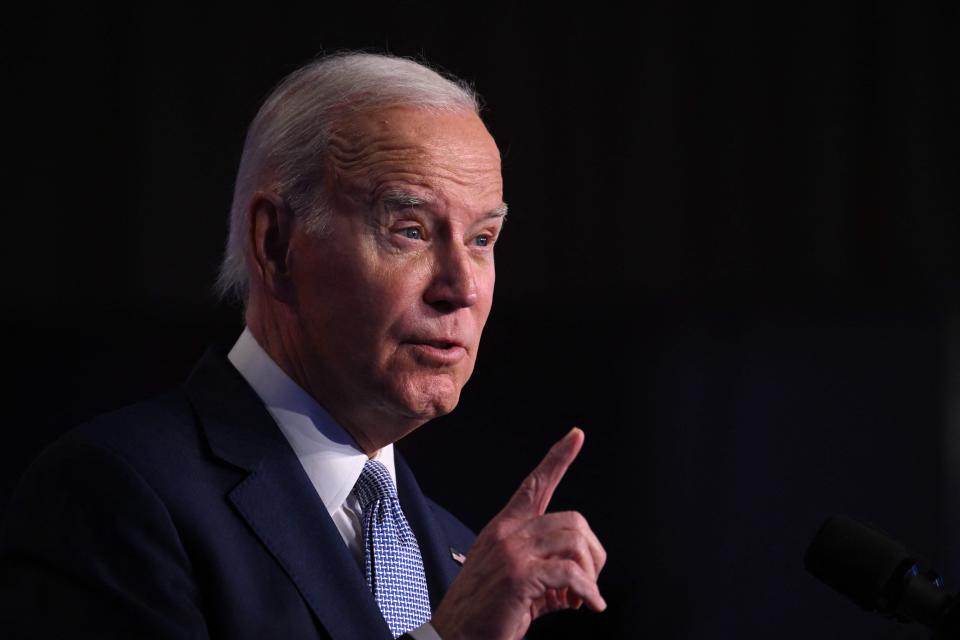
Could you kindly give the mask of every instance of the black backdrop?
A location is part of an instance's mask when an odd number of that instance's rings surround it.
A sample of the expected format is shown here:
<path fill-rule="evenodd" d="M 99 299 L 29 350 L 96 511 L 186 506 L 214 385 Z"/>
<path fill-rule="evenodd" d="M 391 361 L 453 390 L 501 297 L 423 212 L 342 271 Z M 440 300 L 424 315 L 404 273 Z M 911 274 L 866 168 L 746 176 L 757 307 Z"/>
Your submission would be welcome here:
<path fill-rule="evenodd" d="M 553 441 L 575 423 L 587 431 L 586 449 L 558 491 L 554 506 L 585 512 L 611 555 L 600 584 L 611 606 L 606 614 L 566 613 L 536 623 L 530 637 L 758 638 L 922 638 L 927 634 L 863 614 L 802 573 L 801 554 L 823 517 L 838 511 L 876 522 L 935 562 L 953 589 L 960 587 L 960 439 L 958 295 L 958 105 L 958 9 L 834 2 L 824 8 L 694 7 L 663 1 L 616 13 L 598 7 L 506 8 L 345 7 L 97 8 L 4 10 L 5 66 L 3 312 L 6 380 L 0 496 L 4 500 L 32 455 L 74 423 L 179 383 L 208 342 L 230 343 L 240 330 L 240 311 L 218 304 L 209 293 L 223 242 L 232 183 L 245 127 L 265 94 L 282 75 L 321 51 L 362 48 L 418 56 L 474 82 L 486 100 L 485 119 L 502 148 L 510 219 L 498 253 L 498 288 L 477 371 L 456 412 L 421 429 L 401 445 L 428 491 L 479 529 Z"/>

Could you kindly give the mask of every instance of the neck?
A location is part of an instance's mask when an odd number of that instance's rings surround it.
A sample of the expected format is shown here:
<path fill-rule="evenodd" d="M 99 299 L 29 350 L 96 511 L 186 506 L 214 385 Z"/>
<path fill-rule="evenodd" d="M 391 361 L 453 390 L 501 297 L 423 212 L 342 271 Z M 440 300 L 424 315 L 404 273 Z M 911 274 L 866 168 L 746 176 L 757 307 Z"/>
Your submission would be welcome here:
<path fill-rule="evenodd" d="M 382 448 L 395 440 L 384 437 L 389 434 L 407 434 L 421 425 L 423 421 L 409 418 L 402 419 L 399 425 L 397 415 L 383 415 L 379 408 L 355 402 L 353 407 L 343 400 L 350 397 L 346 391 L 338 388 L 336 380 L 322 380 L 316 375 L 311 375 L 311 369 L 300 355 L 299 343 L 290 338 L 290 332 L 284 331 L 282 321 L 278 321 L 274 315 L 257 313 L 248 306 L 246 316 L 247 328 L 267 355 L 299 386 L 307 392 L 353 439 L 359 449 L 372 459 L 377 456 Z"/>

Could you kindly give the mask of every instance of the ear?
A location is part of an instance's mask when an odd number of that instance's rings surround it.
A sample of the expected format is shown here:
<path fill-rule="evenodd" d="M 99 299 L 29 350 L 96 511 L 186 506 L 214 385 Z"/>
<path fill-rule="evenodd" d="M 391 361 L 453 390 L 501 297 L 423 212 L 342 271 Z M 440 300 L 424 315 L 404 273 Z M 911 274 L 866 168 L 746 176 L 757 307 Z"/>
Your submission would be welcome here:
<path fill-rule="evenodd" d="M 290 261 L 290 244 L 295 222 L 293 213 L 281 197 L 274 193 L 258 191 L 251 197 L 250 208 L 250 233 L 249 238 L 254 264 L 265 293 L 281 302 L 290 303 L 293 299 L 293 288 L 289 273 Z"/>

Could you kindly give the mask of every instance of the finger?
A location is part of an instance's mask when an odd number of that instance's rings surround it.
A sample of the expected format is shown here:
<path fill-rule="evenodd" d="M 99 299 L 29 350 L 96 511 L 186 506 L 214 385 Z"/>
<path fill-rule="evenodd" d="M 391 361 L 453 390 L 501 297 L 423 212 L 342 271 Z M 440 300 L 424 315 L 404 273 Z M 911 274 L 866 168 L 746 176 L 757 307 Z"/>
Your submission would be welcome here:
<path fill-rule="evenodd" d="M 553 445 L 541 462 L 523 482 L 499 515 L 507 517 L 532 517 L 544 514 L 556 487 L 583 445 L 584 435 L 581 429 L 574 427 L 566 436 Z"/>
<path fill-rule="evenodd" d="M 583 606 L 583 597 L 573 595 L 570 591 L 569 587 L 565 587 L 562 589 L 557 590 L 557 596 L 561 602 L 567 603 L 564 608 L 569 609 L 578 609 Z"/>
<path fill-rule="evenodd" d="M 583 599 L 570 592 L 569 588 L 564 588 L 557 591 L 559 598 L 566 603 L 566 608 L 575 609 L 580 609 L 583 603 Z"/>
<path fill-rule="evenodd" d="M 591 577 L 595 580 L 599 573 L 593 555 L 585 538 L 576 531 L 570 530 L 554 530 L 550 535 L 536 538 L 534 542 L 534 553 L 543 559 L 558 558 L 573 560 Z"/>
<path fill-rule="evenodd" d="M 566 588 L 566 606 L 568 607 L 573 604 L 579 599 L 586 603 L 588 607 L 597 612 L 605 610 L 607 605 L 600 593 L 596 582 L 589 578 L 578 564 L 569 560 L 555 560 L 542 563 L 536 570 L 545 592 L 550 588 L 560 590 Z"/>
<path fill-rule="evenodd" d="M 536 606 L 545 607 L 545 612 L 556 611 L 566 609 L 572 609 L 576 610 L 582 608 L 583 600 L 569 591 L 569 588 L 565 587 L 560 589 L 548 589 L 543 599 Z"/>
<path fill-rule="evenodd" d="M 566 596 L 567 589 L 566 588 L 558 590 L 551 588 L 546 591 L 542 605 L 547 612 L 557 611 L 568 608 Z"/>
<path fill-rule="evenodd" d="M 604 548 L 584 517 L 578 512 L 571 511 L 567 512 L 548 513 L 523 525 L 529 536 L 538 541 L 542 539 L 547 540 L 554 539 L 554 543 L 559 543 L 558 532 L 575 532 L 583 541 L 595 567 L 595 576 L 599 574 L 606 562 L 607 554 Z M 543 548 L 548 548 L 545 544 Z"/>

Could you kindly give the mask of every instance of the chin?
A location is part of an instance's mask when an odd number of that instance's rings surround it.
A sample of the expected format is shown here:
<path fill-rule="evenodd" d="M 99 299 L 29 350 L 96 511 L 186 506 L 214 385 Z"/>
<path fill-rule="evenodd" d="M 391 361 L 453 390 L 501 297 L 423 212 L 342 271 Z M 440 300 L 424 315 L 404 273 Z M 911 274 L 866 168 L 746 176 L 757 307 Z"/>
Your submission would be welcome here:
<path fill-rule="evenodd" d="M 419 381 L 419 384 L 409 384 L 402 394 L 403 399 L 402 403 L 409 412 L 410 417 L 415 418 L 424 422 L 451 412 L 458 404 L 462 386 L 447 377 L 440 380 Z"/>

